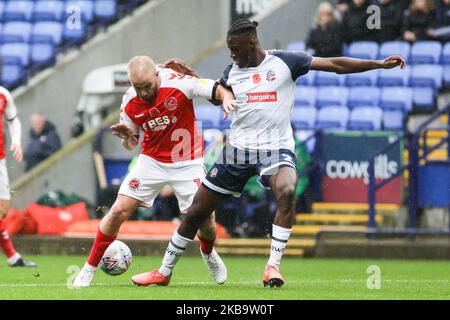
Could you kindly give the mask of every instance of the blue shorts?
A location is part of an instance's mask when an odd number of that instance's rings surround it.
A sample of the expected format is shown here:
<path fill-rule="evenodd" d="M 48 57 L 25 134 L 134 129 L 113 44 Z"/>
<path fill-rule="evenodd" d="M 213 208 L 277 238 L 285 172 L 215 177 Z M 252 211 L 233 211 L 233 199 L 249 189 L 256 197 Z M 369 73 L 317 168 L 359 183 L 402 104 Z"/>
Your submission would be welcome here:
<path fill-rule="evenodd" d="M 296 155 L 287 149 L 250 151 L 237 149 L 228 143 L 223 149 L 215 165 L 212 167 L 203 181 L 204 186 L 218 193 L 225 195 L 233 195 L 239 197 L 248 180 L 255 175 L 259 175 L 258 182 L 265 188 L 270 188 L 269 179 L 272 175 L 276 174 L 280 168 L 287 166 L 296 169 Z"/>

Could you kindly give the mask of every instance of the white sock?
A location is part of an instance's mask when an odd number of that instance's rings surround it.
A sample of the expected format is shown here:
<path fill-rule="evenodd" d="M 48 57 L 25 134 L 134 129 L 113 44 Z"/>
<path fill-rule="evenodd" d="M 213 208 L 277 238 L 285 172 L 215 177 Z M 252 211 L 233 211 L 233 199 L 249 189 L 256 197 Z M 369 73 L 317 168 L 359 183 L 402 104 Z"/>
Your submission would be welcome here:
<path fill-rule="evenodd" d="M 289 229 L 274 225 L 272 225 L 272 234 L 271 249 L 268 264 L 274 266 L 279 267 L 283 253 L 284 253 L 287 243 L 291 233 L 292 229 Z"/>
<path fill-rule="evenodd" d="M 14 255 L 7 259 L 8 264 L 11 265 L 15 264 L 21 257 L 21 255 L 20 254 L 16 252 Z"/>
<path fill-rule="evenodd" d="M 169 243 L 160 268 L 158 271 L 166 277 L 170 276 L 177 262 L 185 249 L 193 240 L 180 236 L 176 230 L 173 235 L 171 240 Z"/>
<path fill-rule="evenodd" d="M 83 267 L 83 269 L 87 270 L 88 271 L 96 271 L 97 269 L 97 267 L 92 266 L 88 263 L 86 262 Z"/>

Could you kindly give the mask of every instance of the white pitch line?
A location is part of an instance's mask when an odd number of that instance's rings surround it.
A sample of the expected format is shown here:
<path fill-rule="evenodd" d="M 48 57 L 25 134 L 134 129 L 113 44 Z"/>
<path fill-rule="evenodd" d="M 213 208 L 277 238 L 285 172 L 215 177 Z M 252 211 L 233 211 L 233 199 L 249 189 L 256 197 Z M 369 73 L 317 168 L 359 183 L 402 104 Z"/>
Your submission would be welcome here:
<path fill-rule="evenodd" d="M 356 283 L 365 284 L 366 280 L 353 279 L 331 280 L 326 280 L 318 279 L 316 280 L 294 280 L 285 282 L 287 285 L 292 284 L 334 284 L 338 283 L 342 284 L 351 283 Z M 450 279 L 382 279 L 381 282 L 384 283 L 443 283 L 449 283 Z M 22 283 L 20 284 L 0 284 L 0 288 L 9 288 L 32 287 L 68 287 L 66 283 L 57 283 L 49 284 L 45 283 L 41 284 Z M 134 286 L 131 282 L 126 284 L 124 283 L 96 283 L 92 284 L 92 287 L 107 287 L 124 286 L 129 287 Z M 174 286 L 181 286 L 186 285 L 190 286 L 195 285 L 215 285 L 215 282 L 199 282 L 195 281 L 183 282 L 174 282 Z M 260 281 L 228 281 L 225 285 L 245 285 L 260 285 Z"/>

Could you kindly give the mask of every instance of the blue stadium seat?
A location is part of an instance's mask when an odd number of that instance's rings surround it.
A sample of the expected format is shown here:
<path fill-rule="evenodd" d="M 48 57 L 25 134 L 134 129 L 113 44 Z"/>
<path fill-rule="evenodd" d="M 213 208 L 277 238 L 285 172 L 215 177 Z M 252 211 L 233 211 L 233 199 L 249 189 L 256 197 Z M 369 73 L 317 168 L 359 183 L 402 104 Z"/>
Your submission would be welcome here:
<path fill-rule="evenodd" d="M 444 65 L 450 64 L 450 41 L 444 45 L 442 52 L 441 60 L 441 64 L 446 64 Z"/>
<path fill-rule="evenodd" d="M 28 22 L 23 22 L 15 21 L 13 22 L 8 22 L 3 25 L 3 30 L 1 39 L 1 43 L 14 42 L 29 42 L 30 37 L 32 29 L 32 24 Z"/>
<path fill-rule="evenodd" d="M 31 45 L 31 61 L 35 69 L 41 69 L 53 65 L 56 61 L 56 53 L 55 46 L 51 43 L 37 43 Z"/>
<path fill-rule="evenodd" d="M 33 43 L 52 43 L 57 46 L 61 45 L 63 34 L 63 27 L 62 23 L 54 21 L 44 21 L 40 22 L 36 22 L 33 27 L 30 41 Z"/>
<path fill-rule="evenodd" d="M 418 41 L 412 45 L 409 63 L 414 64 L 421 64 L 425 63 L 430 64 L 438 64 L 441 56 L 442 44 L 437 41 Z"/>
<path fill-rule="evenodd" d="M 73 14 L 75 12 L 79 12 L 82 14 L 82 18 L 89 24 L 90 23 L 94 20 L 94 3 L 93 1 L 83 0 L 68 0 L 65 4 L 65 16 L 69 16 Z"/>
<path fill-rule="evenodd" d="M 367 72 L 355 73 L 347 74 L 346 81 L 346 85 L 349 86 L 374 86 L 376 85 L 380 70 L 376 69 L 375 70 L 365 71 Z"/>
<path fill-rule="evenodd" d="M 386 87 L 382 89 L 381 94 L 380 105 L 383 109 L 388 110 L 400 110 L 403 112 L 408 112 L 412 110 L 413 92 L 412 88 L 408 87 Z"/>
<path fill-rule="evenodd" d="M 0 18 L 2 18 L 4 9 L 4 4 L 6 4 L 2 1 L 0 1 Z"/>
<path fill-rule="evenodd" d="M 196 120 L 197 118 L 199 128 L 203 129 L 215 128 L 219 128 L 223 113 L 222 109 L 216 106 L 210 105 L 199 105 L 195 107 Z"/>
<path fill-rule="evenodd" d="M 11 90 L 15 88 L 23 83 L 25 79 L 25 72 L 23 68 L 20 64 L 7 64 L 3 63 L 2 66 L 1 78 L 0 82 L 2 86 L 6 87 L 7 89 Z"/>
<path fill-rule="evenodd" d="M 351 57 L 363 59 L 376 59 L 378 55 L 379 48 L 378 43 L 371 41 L 357 41 L 352 43 L 351 43 L 348 48 L 348 55 Z"/>
<path fill-rule="evenodd" d="M 414 88 L 413 93 L 413 102 L 416 110 L 431 110 L 435 108 L 436 103 L 435 102 L 435 92 L 433 88 L 427 87 L 423 87 L 425 88 Z"/>
<path fill-rule="evenodd" d="M 291 123 L 293 127 L 297 130 L 302 129 L 313 129 L 316 121 L 317 109 L 313 107 L 305 106 L 306 107 L 298 108 L 294 108 L 291 114 Z"/>
<path fill-rule="evenodd" d="M 348 103 L 348 108 L 353 108 L 363 106 L 379 106 L 380 95 L 381 93 L 379 87 L 362 86 L 360 87 L 354 87 L 350 88 Z"/>
<path fill-rule="evenodd" d="M 383 110 L 378 107 L 368 106 L 370 107 L 360 107 L 356 108 L 351 111 L 347 128 L 350 130 L 381 130 L 382 122 Z"/>
<path fill-rule="evenodd" d="M 379 73 L 378 82 L 378 86 L 408 86 L 411 72 L 411 68 L 407 67 L 403 69 L 398 67 L 391 69 L 381 69 Z"/>
<path fill-rule="evenodd" d="M 422 65 L 417 65 L 413 66 L 410 79 L 410 85 L 414 87 L 432 87 L 436 89 L 440 89 L 442 87 L 443 69 L 442 65 L 434 65 L 424 64 Z"/>
<path fill-rule="evenodd" d="M 450 87 L 450 65 L 446 66 L 444 66 L 444 73 L 443 78 L 445 86 L 448 88 Z"/>
<path fill-rule="evenodd" d="M 295 106 L 298 107 L 308 106 L 311 107 L 315 107 L 316 104 L 317 90 L 315 87 L 301 86 L 297 86 L 296 88 L 295 101 Z"/>
<path fill-rule="evenodd" d="M 296 51 L 305 51 L 305 42 L 301 41 L 296 41 L 298 42 L 292 42 L 288 44 L 287 49 L 287 50 Z"/>
<path fill-rule="evenodd" d="M 316 128 L 320 129 L 324 129 L 343 130 L 346 128 L 349 116 L 349 109 L 339 106 L 328 106 L 319 110 L 317 115 Z"/>
<path fill-rule="evenodd" d="M 95 2 L 94 13 L 95 19 L 96 19 L 102 24 L 108 24 L 116 18 L 118 14 L 117 1 L 115 0 L 98 0 L 96 1 Z"/>
<path fill-rule="evenodd" d="M 29 66 L 30 60 L 30 48 L 29 44 L 25 43 L 8 43 L 1 46 L 0 53 L 0 57 L 2 55 L 3 63 L 10 64 L 20 64 L 25 68 Z"/>
<path fill-rule="evenodd" d="M 225 119 L 220 120 L 219 128 L 224 132 L 227 130 L 229 130 L 231 126 L 231 120 L 229 116 L 228 118 L 224 120 Z"/>
<path fill-rule="evenodd" d="M 78 25 L 74 27 L 67 23 L 64 23 L 63 30 L 63 35 L 65 43 L 69 45 L 79 45 L 85 41 L 87 39 L 88 35 L 87 26 L 85 21 L 81 19 L 79 27 Z"/>
<path fill-rule="evenodd" d="M 407 61 L 408 61 L 410 53 L 411 47 L 409 43 L 405 41 L 389 41 L 382 44 L 381 44 L 379 52 L 378 59 L 384 59 L 392 55 L 400 55 Z"/>
<path fill-rule="evenodd" d="M 318 89 L 316 105 L 317 108 L 321 108 L 327 106 L 340 106 L 345 107 L 347 104 L 349 93 L 348 88 L 344 87 L 332 86 L 327 87 L 321 87 Z"/>
<path fill-rule="evenodd" d="M 317 86 L 340 86 L 345 84 L 345 79 L 346 75 L 344 74 L 337 74 L 333 72 L 329 72 L 319 71 L 316 74 L 314 84 Z"/>
<path fill-rule="evenodd" d="M 404 124 L 404 117 L 405 117 L 404 113 L 400 110 L 385 110 L 383 113 L 383 124 L 384 130 L 403 130 Z"/>
<path fill-rule="evenodd" d="M 9 1 L 4 5 L 2 21 L 30 21 L 32 16 L 34 5 L 34 1 L 26 1 L 16 0 L 14 1 Z"/>
<path fill-rule="evenodd" d="M 309 86 L 313 86 L 317 72 L 318 71 L 312 70 L 311 70 L 306 74 L 304 75 L 299 77 L 296 81 L 296 85 Z"/>
<path fill-rule="evenodd" d="M 64 1 L 47 0 L 49 1 L 37 1 L 35 5 L 32 17 L 33 21 L 59 21 L 62 19 L 64 11 Z"/>

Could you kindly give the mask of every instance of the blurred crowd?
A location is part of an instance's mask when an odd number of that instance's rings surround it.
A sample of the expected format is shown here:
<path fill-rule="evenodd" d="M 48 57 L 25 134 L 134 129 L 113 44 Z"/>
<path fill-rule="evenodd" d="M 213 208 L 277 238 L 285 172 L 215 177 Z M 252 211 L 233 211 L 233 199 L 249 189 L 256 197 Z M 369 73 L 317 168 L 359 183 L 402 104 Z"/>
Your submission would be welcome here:
<path fill-rule="evenodd" d="M 323 57 L 341 56 L 345 45 L 355 41 L 375 41 L 380 43 L 398 40 L 412 42 L 424 40 L 436 40 L 445 42 L 450 40 L 450 0 L 339 0 L 334 5 L 328 2 L 324 2 L 319 5 L 315 15 L 314 24 L 309 33 L 306 43 L 307 51 L 316 56 Z M 369 8 L 372 4 L 378 6 L 380 15 L 379 24 L 375 20 L 377 13 Z"/>

